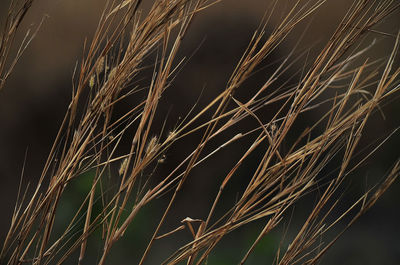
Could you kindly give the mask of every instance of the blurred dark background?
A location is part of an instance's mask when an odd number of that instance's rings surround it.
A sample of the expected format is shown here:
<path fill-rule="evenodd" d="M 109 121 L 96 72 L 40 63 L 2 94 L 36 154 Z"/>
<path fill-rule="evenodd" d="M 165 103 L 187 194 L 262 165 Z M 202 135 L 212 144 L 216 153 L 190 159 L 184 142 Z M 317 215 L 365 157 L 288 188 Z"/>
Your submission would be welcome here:
<path fill-rule="evenodd" d="M 1 200 L 0 238 L 4 237 L 8 227 L 15 202 L 20 176 L 26 155 L 24 186 L 28 181 L 35 185 L 71 97 L 72 76 L 75 65 L 82 56 L 85 37 L 90 40 L 102 10 L 104 1 L 94 0 L 77 1 L 77 0 L 36 1 L 24 22 L 24 29 L 37 27 L 42 18 L 46 16 L 43 26 L 16 66 L 6 86 L 0 93 L 0 162 Z M 224 88 L 237 62 L 266 11 L 270 6 L 270 1 L 253 0 L 249 1 L 228 0 L 217 4 L 196 17 L 182 48 L 180 55 L 193 55 L 179 74 L 172 89 L 180 96 L 167 95 L 165 110 L 171 112 L 171 120 L 188 111 L 205 88 L 200 102 L 206 102 Z M 336 244 L 323 259 L 322 264 L 397 264 L 400 260 L 400 245 L 397 240 L 400 233 L 398 206 L 400 187 L 398 180 L 369 212 L 354 225 Z M 300 25 L 268 59 L 277 60 L 286 56 L 301 38 L 299 51 L 311 47 L 310 58 L 326 43 L 350 5 L 350 0 L 329 1 L 312 17 Z M 348 189 L 357 193 L 364 191 L 369 180 L 374 182 L 386 174 L 395 159 L 399 157 L 400 136 L 397 132 L 358 172 L 358 177 Z M 368 133 L 362 143 L 367 144 L 389 133 L 400 124 L 400 103 L 382 106 L 386 119 L 377 114 L 372 117 L 366 129 Z M 208 264 L 230 264 L 238 262 L 231 259 L 232 248 L 243 254 L 262 223 L 262 222 L 227 239 L 230 250 L 219 249 L 220 255 Z M 367 44 L 376 37 L 379 41 L 367 56 L 373 60 L 390 54 L 394 41 L 394 37 L 372 34 L 363 44 Z M 272 264 L 274 242 L 279 242 L 281 229 L 271 234 L 272 241 L 263 241 L 256 254 L 263 259 L 249 260 L 249 264 Z M 201 199 L 206 184 L 203 179 L 195 176 L 188 183 L 188 194 Z M 378 29 L 395 35 L 400 25 L 400 16 L 398 13 L 387 19 Z M 281 1 L 273 15 L 270 24 L 271 28 L 280 20 L 290 1 Z M 272 70 L 267 69 L 244 86 L 243 91 L 254 89 Z M 119 263 L 132 252 L 132 244 L 126 239 L 124 245 L 115 255 Z M 209 208 L 210 201 L 190 201 L 196 214 L 203 215 Z M 210 175 L 224 174 L 218 167 L 210 167 Z M 0 17 L 4 15 L 7 1 L 1 1 L 0 6 Z M 218 165 L 224 164 L 226 154 L 215 158 Z M 176 215 L 191 216 L 190 210 L 181 213 L 177 210 Z M 298 60 L 295 68 L 302 68 L 305 60 Z M 160 256 L 166 257 L 170 250 L 166 246 Z M 16 44 L 23 36 L 24 30 L 17 37 Z M 186 209 L 183 202 L 177 209 Z M 138 254 L 142 254 L 141 245 L 134 248 L 140 250 Z M 294 232 L 289 229 L 288 238 Z M 149 208 L 148 216 L 153 216 Z M 292 77 L 290 72 L 285 76 Z"/>

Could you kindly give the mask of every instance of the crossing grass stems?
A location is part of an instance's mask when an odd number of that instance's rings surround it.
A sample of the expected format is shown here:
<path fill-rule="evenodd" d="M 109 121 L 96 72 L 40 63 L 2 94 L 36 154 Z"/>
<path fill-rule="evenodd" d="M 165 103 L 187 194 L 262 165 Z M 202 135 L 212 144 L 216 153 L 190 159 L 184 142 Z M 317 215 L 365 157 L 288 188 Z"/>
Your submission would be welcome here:
<path fill-rule="evenodd" d="M 199 102 L 177 122 L 166 123 L 158 133 L 154 134 L 155 118 L 166 114 L 160 110 L 163 94 L 174 86 L 174 78 L 189 60 L 176 56 L 193 19 L 216 5 L 220 1 L 198 0 L 157 0 L 148 12 L 143 12 L 140 0 L 110 1 L 106 3 L 91 42 L 85 43 L 85 53 L 75 71 L 71 100 L 36 187 L 30 192 L 20 192 L 0 254 L 1 264 L 59 264 L 68 261 L 84 264 L 93 234 L 100 230 L 101 252 L 97 264 L 107 264 L 107 258 L 143 209 L 157 199 L 167 201 L 151 231 L 140 257 L 139 265 L 150 258 L 155 242 L 178 236 L 181 230 L 189 230 L 193 238 L 164 258 L 164 264 L 205 264 L 223 238 L 230 233 L 262 220 L 263 226 L 239 262 L 244 264 L 259 242 L 283 223 L 291 223 L 291 210 L 304 196 L 315 195 L 315 203 L 306 211 L 307 217 L 287 244 L 278 245 L 272 264 L 316 264 L 348 227 L 373 206 L 399 175 L 400 160 L 394 161 L 387 175 L 345 209 L 339 208 L 343 183 L 385 140 L 377 143 L 371 152 L 356 157 L 359 143 L 369 118 L 386 102 L 398 98 L 400 68 L 396 68 L 394 62 L 398 52 L 400 35 L 392 35 L 393 47 L 386 59 L 371 61 L 362 56 L 375 45 L 359 48 L 360 40 L 372 32 L 381 21 L 399 10 L 399 1 L 383 1 L 355 0 L 329 40 L 310 63 L 304 65 L 298 81 L 277 83 L 300 56 L 295 47 L 252 93 L 250 97 L 243 99 L 235 95 L 259 67 L 298 25 L 319 10 L 327 1 L 292 1 L 281 20 L 266 34 L 278 0 L 273 3 L 253 35 L 225 86 L 215 97 L 205 104 Z M 226 147 L 240 145 L 241 154 L 223 176 L 218 176 L 218 186 L 213 187 L 215 194 L 204 194 L 206 203 L 214 196 L 207 215 L 188 217 L 169 232 L 161 232 L 194 169 L 201 166 Z M 0 49 L 0 63 L 1 89 L 7 89 L 7 79 L 26 47 L 37 32 L 28 33 L 22 43 L 16 43 L 15 36 L 20 30 L 20 24 L 36 0 L 13 1 L 2 26 Z M 88 171 L 92 173 L 91 185 L 80 204 L 64 226 L 63 232 L 53 236 L 60 204 L 72 182 L 79 182 Z M 201 135 L 192 150 L 186 150 L 188 155 L 166 174 L 158 175 L 155 166 L 168 162 L 168 151 L 179 142 L 185 142 L 192 134 Z M 311 112 L 320 117 L 297 135 L 297 139 L 288 150 L 281 150 L 297 119 Z M 216 211 L 232 180 L 239 177 L 246 180 L 235 202 L 223 213 Z M 119 103 L 140 93 L 145 96 L 123 113 L 113 112 Z M 142 88 L 136 81 L 146 66 L 144 60 L 152 60 L 153 74 Z M 239 171 L 256 152 L 259 157 L 254 171 L 239 175 Z M 333 159 L 340 161 L 339 166 L 329 177 L 321 174 Z M 277 102 L 279 106 L 267 121 L 258 114 Z M 328 237 L 326 233 L 344 221 L 343 229 Z M 129 150 L 121 155 L 122 143 L 129 142 Z M 240 126 L 247 120 L 253 121 L 253 127 Z M 12 53 L 14 45 L 20 45 L 17 54 Z M 143 171 L 152 173 L 143 180 Z M 226 139 L 215 145 L 214 139 Z M 216 178 L 206 172 L 204 178 Z M 94 204 L 100 205 L 100 210 L 94 210 Z M 111 189 L 107 183 L 114 183 Z"/>

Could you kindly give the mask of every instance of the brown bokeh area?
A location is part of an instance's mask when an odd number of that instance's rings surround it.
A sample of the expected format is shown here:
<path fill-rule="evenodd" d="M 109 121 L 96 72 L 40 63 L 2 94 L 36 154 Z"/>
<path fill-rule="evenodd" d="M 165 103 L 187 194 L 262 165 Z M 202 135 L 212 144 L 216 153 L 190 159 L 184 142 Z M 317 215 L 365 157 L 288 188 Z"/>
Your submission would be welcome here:
<path fill-rule="evenodd" d="M 23 28 L 14 43 L 19 43 L 28 29 L 34 31 L 43 19 L 43 24 L 16 66 L 5 87 L 0 93 L 0 165 L 1 191 L 0 196 L 2 217 L 0 221 L 0 239 L 4 236 L 7 230 L 16 198 L 21 173 L 24 167 L 23 187 L 29 184 L 35 186 L 71 98 L 74 69 L 80 63 L 84 50 L 85 41 L 90 42 L 104 5 L 104 0 L 47 0 L 35 2 L 24 22 Z M 160 110 L 164 115 L 156 118 L 156 124 L 162 125 L 165 118 L 173 123 L 186 114 L 200 97 L 199 104 L 205 104 L 224 87 L 241 55 L 266 13 L 271 7 L 271 1 L 255 0 L 242 1 L 224 0 L 199 14 L 193 22 L 179 54 L 180 58 L 187 57 L 185 64 L 180 70 L 171 87 L 171 92 L 167 92 Z M 400 260 L 400 245 L 397 241 L 400 233 L 398 208 L 400 185 L 397 181 L 370 212 L 362 218 L 340 239 L 323 260 L 321 264 L 394 264 Z M 295 70 L 301 69 L 325 44 L 350 6 L 350 0 L 329 1 L 313 16 L 301 24 L 270 56 L 271 62 L 282 60 L 296 47 L 295 57 L 299 55 L 292 70 L 285 73 L 283 78 L 299 78 L 301 74 Z M 360 170 L 360 177 L 352 184 L 359 185 L 367 184 L 368 179 L 381 179 L 400 153 L 400 133 L 395 133 L 366 163 Z M 388 103 L 382 107 L 382 114 L 376 113 L 368 124 L 362 145 L 381 140 L 400 125 L 400 106 Z M 373 33 L 361 43 L 361 47 L 366 47 L 376 38 L 375 47 L 363 56 L 371 61 L 387 56 L 392 48 L 400 21 L 400 14 L 396 13 L 376 29 L 390 34 Z M 203 197 L 206 187 L 204 172 L 198 171 L 187 184 L 189 188 L 186 192 L 194 197 Z M 185 203 L 178 204 L 176 215 L 202 214 L 208 210 L 211 199 L 205 202 L 191 201 L 192 208 L 188 210 Z M 235 157 L 235 149 L 215 158 L 206 173 L 212 176 L 221 175 L 229 157 Z M 238 96 L 246 97 L 251 89 L 261 83 L 273 70 L 268 68 L 269 62 L 265 62 L 265 69 L 243 86 Z M 270 19 L 266 34 L 280 21 L 291 1 L 280 1 Z M 178 143 L 174 155 L 169 159 L 177 161 L 186 155 Z M 0 18 L 6 9 L 5 3 L 0 3 Z M 143 1 L 144 11 L 153 1 Z M 261 264 L 271 264 L 272 260 L 263 260 Z M 350 187 L 363 192 L 365 187 Z M 151 78 L 151 68 L 148 73 Z"/>

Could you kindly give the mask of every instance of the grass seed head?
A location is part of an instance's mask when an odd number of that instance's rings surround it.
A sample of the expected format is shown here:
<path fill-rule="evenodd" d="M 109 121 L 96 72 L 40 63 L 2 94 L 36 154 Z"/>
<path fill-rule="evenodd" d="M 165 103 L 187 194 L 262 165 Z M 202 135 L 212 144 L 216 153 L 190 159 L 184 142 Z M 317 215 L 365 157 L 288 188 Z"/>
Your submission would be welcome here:
<path fill-rule="evenodd" d="M 157 151 L 158 147 L 159 147 L 158 138 L 157 136 L 153 136 L 148 143 L 146 148 L 146 152 L 145 150 L 146 155 L 149 155 Z"/>
<path fill-rule="evenodd" d="M 127 169 L 128 163 L 128 158 L 125 158 L 121 163 L 120 167 L 118 172 L 120 176 L 123 176 Z"/>

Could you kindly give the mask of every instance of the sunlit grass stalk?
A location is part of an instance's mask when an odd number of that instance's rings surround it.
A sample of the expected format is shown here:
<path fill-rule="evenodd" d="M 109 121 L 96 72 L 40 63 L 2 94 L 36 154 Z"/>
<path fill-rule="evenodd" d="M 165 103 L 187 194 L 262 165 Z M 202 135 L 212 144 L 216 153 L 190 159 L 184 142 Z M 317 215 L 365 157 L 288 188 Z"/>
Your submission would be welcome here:
<path fill-rule="evenodd" d="M 96 230 L 102 230 L 102 253 L 97 264 L 105 264 L 108 256 L 144 207 L 154 200 L 170 196 L 140 258 L 139 264 L 143 264 L 151 254 L 155 241 L 176 235 L 179 230 L 188 229 L 194 238 L 164 260 L 164 264 L 203 264 L 221 241 L 228 233 L 259 220 L 265 220 L 264 226 L 239 263 L 244 264 L 260 240 L 288 218 L 286 213 L 302 198 L 318 189 L 322 191 L 296 235 L 285 249 L 278 246 L 275 264 L 316 264 L 342 233 L 322 244 L 317 240 L 348 215 L 353 216 L 346 224 L 344 231 L 367 210 L 372 207 L 399 175 L 399 161 L 394 161 L 391 171 L 375 189 L 369 190 L 333 220 L 329 219 L 338 205 L 337 193 L 344 181 L 364 160 L 355 158 L 360 140 L 369 118 L 384 102 L 398 94 L 400 69 L 394 67 L 399 45 L 399 33 L 395 38 L 394 46 L 383 68 L 367 59 L 355 66 L 357 60 L 373 48 L 373 44 L 364 49 L 356 49 L 360 40 L 385 18 L 399 9 L 400 5 L 394 1 L 355 1 L 331 37 L 311 65 L 305 65 L 299 81 L 292 86 L 285 82 L 277 88 L 275 83 L 297 61 L 295 48 L 268 78 L 255 89 L 247 100 L 240 99 L 236 93 L 258 68 L 300 23 L 317 11 L 326 1 L 295 1 L 280 22 L 267 35 L 266 31 L 277 1 L 257 29 L 223 90 L 205 105 L 195 106 L 167 135 L 163 130 L 154 136 L 154 119 L 162 114 L 159 107 L 163 93 L 173 85 L 173 79 L 185 60 L 177 60 L 177 54 L 193 19 L 216 3 L 208 0 L 156 0 L 148 13 L 142 13 L 139 0 L 107 1 L 91 43 L 85 45 L 85 55 L 76 71 L 71 100 L 35 190 L 17 201 L 10 227 L 2 248 L 0 259 L 4 264 L 62 264 L 74 253 L 79 252 L 78 264 L 84 264 L 91 237 Z M 240 148 L 241 155 L 220 179 L 216 194 L 207 214 L 200 219 L 187 218 L 173 230 L 164 234 L 159 234 L 193 170 L 214 157 L 220 151 L 244 139 L 252 139 L 252 143 Z M 52 238 L 59 204 L 71 182 L 77 181 L 90 170 L 94 171 L 91 187 L 62 234 L 56 239 Z M 197 133 L 201 133 L 199 140 L 184 159 L 165 176 L 148 176 L 157 182 L 140 181 L 142 173 L 164 161 L 163 154 L 177 143 Z M 13 67 L 6 68 L 10 49 L 17 28 L 33 1 L 25 1 L 21 10 L 11 5 L 2 36 L 0 51 L 0 91 Z M 246 172 L 241 178 L 248 180 L 237 200 L 228 211 L 221 214 L 216 210 L 227 186 L 253 154 L 263 152 L 254 172 Z M 320 111 L 316 122 L 299 134 L 294 144 L 285 153 L 281 149 L 299 117 L 307 112 Z M 113 109 L 122 101 L 140 92 L 146 93 L 143 99 L 118 117 Z M 143 70 L 145 60 L 152 60 L 154 71 L 145 88 L 138 87 L 136 82 Z M 333 176 L 321 176 L 321 172 L 335 159 L 340 159 L 340 165 Z M 259 116 L 260 111 L 279 102 L 280 106 L 267 122 Z M 212 141 L 235 129 L 236 133 L 214 146 Z M 345 83 L 329 100 L 322 96 L 333 90 L 338 82 Z M 122 141 L 129 136 L 129 152 L 119 154 Z M 255 121 L 257 125 L 250 128 L 241 126 L 243 120 Z M 110 188 L 104 187 L 110 177 L 117 184 Z M 316 126 L 323 126 L 324 130 L 316 135 Z M 96 203 L 101 204 L 100 212 L 93 211 Z M 365 89 L 372 86 L 375 90 L 371 92 Z M 15 56 L 18 60 L 24 48 Z M 82 229 L 76 230 L 82 220 Z M 329 110 L 321 108 L 330 104 Z"/>

